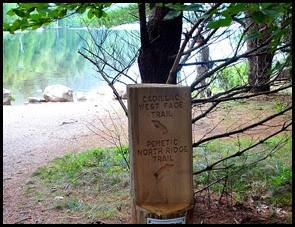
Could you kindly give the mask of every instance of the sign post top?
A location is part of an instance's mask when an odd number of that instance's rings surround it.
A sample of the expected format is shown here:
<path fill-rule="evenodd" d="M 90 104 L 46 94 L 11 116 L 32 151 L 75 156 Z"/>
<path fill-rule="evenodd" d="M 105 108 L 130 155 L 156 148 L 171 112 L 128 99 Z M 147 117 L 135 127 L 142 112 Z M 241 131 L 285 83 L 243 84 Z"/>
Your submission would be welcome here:
<path fill-rule="evenodd" d="M 147 88 L 152 87 L 156 88 L 161 87 L 159 88 L 172 87 L 188 87 L 190 86 L 186 86 L 175 84 L 161 84 L 149 83 L 145 83 L 143 84 L 131 84 L 127 85 L 127 87 L 134 88 Z"/>

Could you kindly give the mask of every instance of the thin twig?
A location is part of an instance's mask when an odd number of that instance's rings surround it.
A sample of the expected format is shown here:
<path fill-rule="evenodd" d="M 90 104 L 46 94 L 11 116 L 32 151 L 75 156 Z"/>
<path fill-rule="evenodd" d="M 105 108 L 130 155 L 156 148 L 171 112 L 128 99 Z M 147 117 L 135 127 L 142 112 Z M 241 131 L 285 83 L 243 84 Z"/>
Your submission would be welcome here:
<path fill-rule="evenodd" d="M 233 154 L 215 162 L 210 165 L 209 165 L 204 169 L 194 172 L 193 175 L 197 175 L 203 172 L 214 170 L 213 167 L 222 162 L 229 159 L 240 156 L 247 151 L 263 143 L 267 140 L 280 133 L 284 131 L 293 124 L 292 123 L 292 122 L 286 125 L 284 124 L 281 129 L 272 134 L 256 143 L 251 146 L 248 147 L 243 150 L 241 150 Z"/>

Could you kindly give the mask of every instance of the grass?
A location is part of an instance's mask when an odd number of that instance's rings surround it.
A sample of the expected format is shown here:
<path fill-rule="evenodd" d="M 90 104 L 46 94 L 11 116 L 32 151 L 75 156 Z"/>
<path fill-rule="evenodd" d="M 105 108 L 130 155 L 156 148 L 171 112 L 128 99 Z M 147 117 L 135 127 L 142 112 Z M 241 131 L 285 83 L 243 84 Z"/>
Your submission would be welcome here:
<path fill-rule="evenodd" d="M 202 173 L 194 177 L 197 190 L 227 175 L 227 181 L 223 180 L 211 187 L 212 190 L 221 194 L 225 190 L 238 202 L 248 202 L 256 204 L 266 203 L 273 206 L 280 207 L 290 206 L 292 202 L 292 139 L 290 135 L 282 135 L 271 138 L 253 149 L 248 151 L 241 156 L 230 159 L 223 162 L 214 167 L 216 170 Z M 214 161 L 221 159 L 247 147 L 253 143 L 249 138 L 240 138 L 238 142 L 229 140 L 225 141 L 218 140 L 214 141 L 209 144 L 194 149 L 194 171 L 199 171 L 209 165 Z M 269 155 L 268 159 L 262 160 L 266 155 Z M 231 166 L 231 168 L 226 167 Z"/>
<path fill-rule="evenodd" d="M 28 196 L 34 197 L 36 203 L 40 203 L 49 206 L 49 210 L 54 210 L 64 215 L 64 219 L 60 219 L 59 223 L 94 223 L 100 220 L 109 223 L 127 222 L 130 215 L 129 171 L 122 157 L 116 149 L 101 149 L 98 148 L 81 153 L 72 152 L 62 157 L 52 160 L 49 165 L 43 167 L 34 172 L 26 190 Z M 241 203 L 250 202 L 256 204 L 262 203 L 277 207 L 291 206 L 292 196 L 292 136 L 285 135 L 272 138 L 245 155 L 222 163 L 218 166 L 219 170 L 202 173 L 194 177 L 197 190 L 228 174 L 226 189 L 236 201 Z M 194 149 L 194 172 L 204 168 L 214 160 L 218 160 L 235 152 L 240 148 L 246 147 L 254 142 L 246 138 L 240 138 L 239 141 L 226 141 L 217 140 L 204 146 Z M 251 164 L 277 146 L 281 141 L 285 141 L 269 158 L 255 164 Z M 223 181 L 213 185 L 210 190 L 221 195 L 225 185 Z M 229 165 L 234 165 L 229 169 L 221 169 Z M 261 150 L 265 150 L 264 154 L 258 154 Z M 124 147 L 126 154 L 129 148 Z M 74 221 L 71 217 L 77 217 Z"/>
<path fill-rule="evenodd" d="M 74 221 L 66 217 L 76 216 L 81 217 L 73 223 L 91 223 L 99 220 L 103 220 L 111 223 L 117 221 L 118 217 L 124 218 L 128 217 L 129 207 L 129 172 L 127 166 L 118 150 L 114 148 L 110 149 L 103 149 L 95 148 L 95 149 L 80 153 L 72 152 L 60 158 L 56 158 L 47 165 L 33 172 L 31 179 L 26 188 L 27 196 L 33 197 L 36 203 L 41 203 L 49 207 L 49 210 L 55 210 L 65 214 L 65 219 L 60 220 L 60 223 L 70 223 Z M 125 153 L 127 154 L 128 148 L 124 146 Z"/>

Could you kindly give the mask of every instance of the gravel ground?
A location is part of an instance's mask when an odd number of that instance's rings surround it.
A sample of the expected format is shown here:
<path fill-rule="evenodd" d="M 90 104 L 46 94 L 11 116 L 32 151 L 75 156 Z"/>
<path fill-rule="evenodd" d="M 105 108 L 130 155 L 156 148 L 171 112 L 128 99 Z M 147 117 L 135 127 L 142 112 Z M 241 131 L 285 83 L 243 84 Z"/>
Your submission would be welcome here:
<path fill-rule="evenodd" d="M 24 195 L 24 187 L 29 178 L 30 174 L 53 158 L 61 156 L 71 151 L 83 151 L 97 147 L 106 147 L 111 145 L 106 143 L 100 136 L 92 132 L 89 128 L 91 124 L 97 126 L 101 122 L 107 122 L 110 116 L 115 117 L 121 116 L 126 123 L 127 119 L 118 102 L 110 99 L 104 99 L 95 101 L 64 103 L 52 103 L 32 104 L 20 106 L 3 106 L 3 223 L 19 223 L 29 218 L 31 223 L 38 223 L 38 211 L 32 209 L 31 204 Z M 119 113 L 118 116 L 115 112 Z"/>

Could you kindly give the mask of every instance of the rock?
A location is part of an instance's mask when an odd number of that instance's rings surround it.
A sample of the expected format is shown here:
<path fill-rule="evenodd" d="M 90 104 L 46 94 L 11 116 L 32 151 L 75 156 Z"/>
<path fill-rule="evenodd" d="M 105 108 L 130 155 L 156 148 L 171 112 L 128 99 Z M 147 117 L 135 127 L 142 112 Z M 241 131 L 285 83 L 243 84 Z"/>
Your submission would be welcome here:
<path fill-rule="evenodd" d="M 43 98 L 35 97 L 28 97 L 28 102 L 33 104 L 36 103 L 46 102 L 47 101 Z"/>
<path fill-rule="evenodd" d="M 51 85 L 46 87 L 43 93 L 43 95 L 44 99 L 48 102 L 73 102 L 73 93 L 72 89 L 65 86 L 63 85 L 58 84 L 54 85 Z"/>
<path fill-rule="evenodd" d="M 57 196 L 53 199 L 58 200 L 63 200 L 65 198 L 61 196 Z"/>
<path fill-rule="evenodd" d="M 11 95 L 11 91 L 7 89 L 4 89 L 3 87 L 3 105 L 11 105 L 11 97 L 12 99 Z"/>
<path fill-rule="evenodd" d="M 122 100 L 123 99 L 127 99 L 127 95 L 126 86 L 119 85 L 115 85 L 115 87 L 118 93 Z M 113 94 L 113 99 L 117 99 L 118 98 L 114 95 L 116 94 Z"/>
<path fill-rule="evenodd" d="M 74 95 L 74 100 L 77 101 L 81 101 L 79 102 L 83 101 L 86 101 L 87 99 L 86 94 L 85 96 L 83 92 L 75 92 Z"/>
<path fill-rule="evenodd" d="M 122 96 L 122 99 L 127 99 L 127 92 L 124 92 Z"/>

